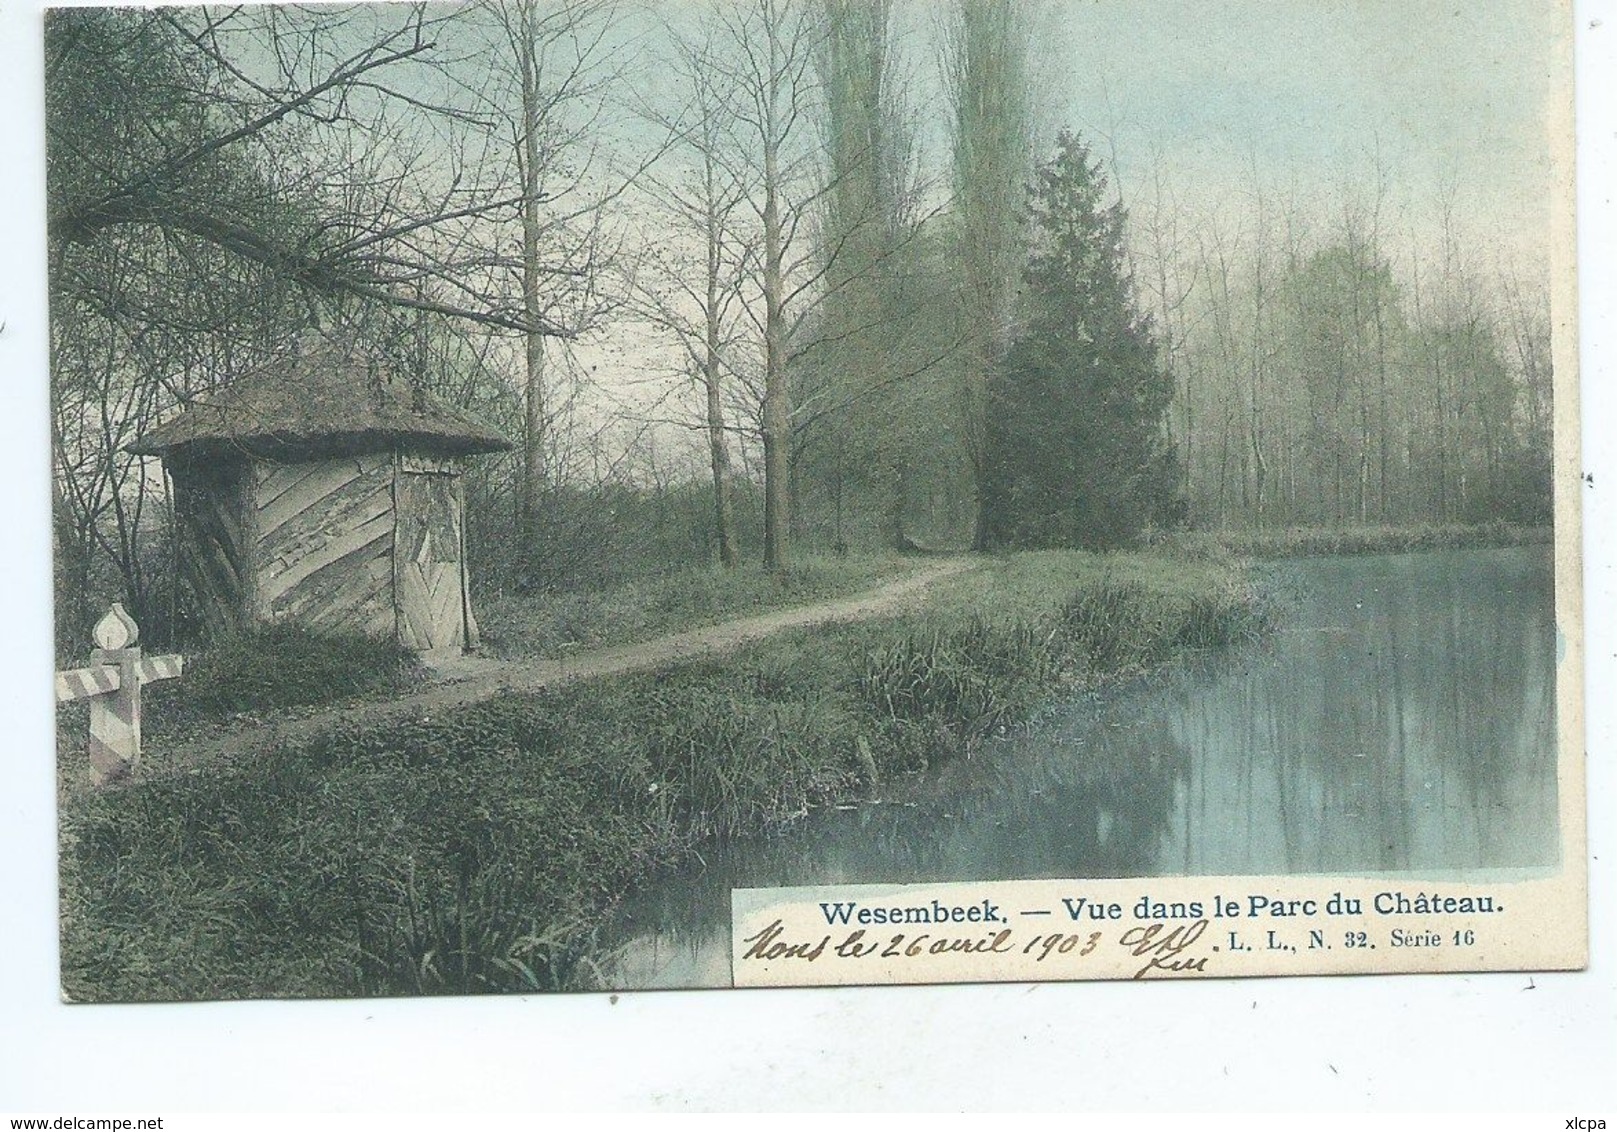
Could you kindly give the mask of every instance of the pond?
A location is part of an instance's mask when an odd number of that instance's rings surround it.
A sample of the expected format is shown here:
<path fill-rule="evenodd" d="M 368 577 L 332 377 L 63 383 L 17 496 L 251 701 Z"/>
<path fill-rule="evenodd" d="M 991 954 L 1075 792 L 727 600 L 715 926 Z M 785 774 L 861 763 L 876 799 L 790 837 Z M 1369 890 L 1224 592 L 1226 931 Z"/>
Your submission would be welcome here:
<path fill-rule="evenodd" d="M 1133 686 L 1058 703 L 1025 731 L 914 779 L 890 785 L 887 797 L 845 809 L 816 811 L 779 838 L 740 840 L 704 851 L 704 859 L 660 876 L 625 902 L 618 924 L 612 984 L 625 987 L 728 985 L 730 888 L 835 884 L 1186 875 L 1468 870 L 1554 866 L 1558 859 L 1552 551 L 1548 546 L 1299 560 L 1274 567 L 1274 583 L 1291 595 L 1282 623 L 1264 643 L 1224 657 L 1184 665 Z"/>

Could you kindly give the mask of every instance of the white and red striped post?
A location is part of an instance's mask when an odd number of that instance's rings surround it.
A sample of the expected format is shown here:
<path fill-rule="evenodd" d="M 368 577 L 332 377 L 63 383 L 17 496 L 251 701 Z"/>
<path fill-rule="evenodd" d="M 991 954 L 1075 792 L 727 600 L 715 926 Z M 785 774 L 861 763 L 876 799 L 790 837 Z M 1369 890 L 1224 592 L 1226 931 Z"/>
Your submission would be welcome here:
<path fill-rule="evenodd" d="M 94 628 L 95 649 L 91 654 L 91 667 L 56 674 L 56 702 L 85 698 L 90 699 L 90 726 L 88 754 L 99 781 L 104 782 L 123 777 L 139 767 L 141 740 L 141 688 L 144 683 L 181 676 L 184 658 L 174 655 L 143 659 L 138 642 L 138 627 L 121 605 L 116 602 Z"/>

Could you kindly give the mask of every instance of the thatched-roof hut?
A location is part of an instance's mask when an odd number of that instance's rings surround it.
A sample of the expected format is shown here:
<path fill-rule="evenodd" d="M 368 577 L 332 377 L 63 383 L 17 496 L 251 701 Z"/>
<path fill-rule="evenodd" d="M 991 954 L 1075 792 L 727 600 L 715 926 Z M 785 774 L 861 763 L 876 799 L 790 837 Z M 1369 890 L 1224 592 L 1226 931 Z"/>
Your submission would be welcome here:
<path fill-rule="evenodd" d="M 128 446 L 133 453 L 162 456 L 173 487 L 179 574 L 186 615 L 211 634 L 258 622 L 294 621 L 319 629 L 355 629 L 395 639 L 430 658 L 451 655 L 478 643 L 465 566 L 463 465 L 467 456 L 510 448 L 502 434 L 429 397 L 348 338 L 309 332 L 284 357 L 236 380 Z"/>

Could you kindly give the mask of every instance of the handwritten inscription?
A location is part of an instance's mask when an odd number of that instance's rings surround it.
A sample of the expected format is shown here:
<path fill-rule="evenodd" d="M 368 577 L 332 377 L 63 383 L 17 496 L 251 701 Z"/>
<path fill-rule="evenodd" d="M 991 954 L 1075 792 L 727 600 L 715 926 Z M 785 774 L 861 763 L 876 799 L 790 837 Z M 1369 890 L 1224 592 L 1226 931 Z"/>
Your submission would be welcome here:
<path fill-rule="evenodd" d="M 1057 956 L 1088 957 L 1104 942 L 1103 932 L 1021 934 L 1008 927 L 963 934 L 947 932 L 870 933 L 864 928 L 852 930 L 838 941 L 835 932 L 803 937 L 790 935 L 782 919 L 775 919 L 760 931 L 743 939 L 740 961 L 813 963 L 824 958 L 846 960 L 876 959 L 903 960 L 969 955 L 1025 955 L 1038 965 Z M 1114 941 L 1144 962 L 1132 977 L 1138 979 L 1152 973 L 1169 974 L 1206 973 L 1209 954 L 1195 947 L 1209 925 L 1204 919 L 1189 925 L 1172 925 L 1160 922 L 1126 928 Z"/>
<path fill-rule="evenodd" d="M 873 956 L 886 959 L 962 954 L 1002 954 L 1010 951 L 1011 929 L 1005 928 L 972 935 L 923 932 L 868 936 L 865 929 L 854 930 L 830 950 L 836 958 L 855 959 Z M 743 960 L 798 960 L 812 962 L 820 958 L 831 944 L 833 937 L 830 933 L 808 940 L 787 938 L 783 922 L 778 918 L 758 933 L 743 940 L 748 946 L 741 956 Z"/>
<path fill-rule="evenodd" d="M 1209 921 L 1199 920 L 1192 924 L 1169 927 L 1162 922 L 1131 928 L 1124 932 L 1118 942 L 1138 958 L 1143 957 L 1148 961 L 1132 975 L 1137 980 L 1154 971 L 1169 973 L 1205 973 L 1208 956 L 1188 953 L 1206 931 Z"/>
<path fill-rule="evenodd" d="M 1424 968 L 1478 969 L 1478 961 L 1495 962 L 1501 934 L 1488 929 L 1515 900 L 1483 887 L 1453 886 L 1446 890 L 1384 888 L 1380 885 L 1303 886 L 1256 877 L 1252 886 L 1194 891 L 1133 888 L 1120 881 L 1019 882 L 925 887 L 823 889 L 794 899 L 778 900 L 767 890 L 749 890 L 738 903 L 732 974 L 738 984 L 1110 978 L 1156 979 L 1267 973 L 1393 969 L 1371 957 L 1391 953 L 1419 958 Z"/>

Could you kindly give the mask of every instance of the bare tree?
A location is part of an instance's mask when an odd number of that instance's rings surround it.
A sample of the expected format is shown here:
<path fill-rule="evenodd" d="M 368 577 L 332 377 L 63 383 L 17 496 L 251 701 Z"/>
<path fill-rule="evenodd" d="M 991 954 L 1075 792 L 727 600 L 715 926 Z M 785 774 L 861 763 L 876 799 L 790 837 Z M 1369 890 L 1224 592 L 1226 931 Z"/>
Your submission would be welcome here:
<path fill-rule="evenodd" d="M 677 115 L 656 107 L 645 107 L 646 118 L 678 139 L 673 151 L 682 167 L 675 175 L 646 175 L 648 194 L 674 226 L 674 240 L 650 241 L 656 249 L 634 281 L 638 313 L 677 338 L 687 368 L 702 392 L 702 427 L 705 432 L 712 485 L 712 524 L 720 565 L 731 569 L 740 563 L 735 525 L 726 391 L 745 364 L 739 358 L 737 321 L 741 318 L 746 265 L 756 253 L 735 213 L 747 199 L 747 164 L 724 152 L 733 131 L 733 89 L 719 80 L 713 68 L 713 32 L 710 27 L 698 38 L 686 38 L 669 28 L 673 65 L 688 99 Z M 687 269 L 686 239 L 700 244 L 701 272 L 694 277 Z"/>
<path fill-rule="evenodd" d="M 599 323 L 616 305 L 616 297 L 599 289 L 612 248 L 604 230 L 604 207 L 624 191 L 629 179 L 603 173 L 599 156 L 609 91 L 620 76 L 623 60 L 612 61 L 610 35 L 618 9 L 606 0 L 492 0 L 488 7 L 499 30 L 488 87 L 476 105 L 499 123 L 483 165 L 513 173 L 519 253 L 514 263 L 495 252 L 489 259 L 506 278 L 513 278 L 519 303 L 524 414 L 517 502 L 518 541 L 527 553 L 541 537 L 541 503 L 547 489 L 551 414 L 548 394 L 547 343 L 551 338 L 577 336 Z M 495 249 L 504 239 L 496 227 Z"/>
<path fill-rule="evenodd" d="M 1183 211 L 1164 180 L 1164 156 L 1158 151 L 1153 164 L 1150 198 L 1144 199 L 1130 212 L 1130 226 L 1140 237 L 1131 243 L 1135 277 L 1143 281 L 1142 292 L 1152 310 L 1162 361 L 1176 379 L 1176 416 L 1169 414 L 1169 431 L 1178 447 L 1182 494 L 1189 498 L 1195 454 L 1194 381 L 1194 354 L 1187 349 L 1190 315 L 1188 305 L 1197 288 L 1194 265 L 1186 265 L 1188 238 L 1182 231 Z"/>
<path fill-rule="evenodd" d="M 444 60 L 437 36 L 462 14 L 414 6 L 391 9 L 180 8 L 103 12 L 75 8 L 53 13 L 46 37 L 51 164 L 50 215 L 53 260 L 107 232 L 127 230 L 193 238 L 263 267 L 305 291 L 311 301 L 370 300 L 435 311 L 510 329 L 527 329 L 523 311 L 493 304 L 466 273 L 481 266 L 458 256 L 466 223 L 517 203 L 495 197 L 431 145 L 418 129 L 421 116 L 455 120 L 465 111 L 431 96 Z"/>
<path fill-rule="evenodd" d="M 801 0 L 754 0 L 740 10 L 722 12 L 716 19 L 726 49 L 714 56 L 716 68 L 736 92 L 734 117 L 739 151 L 755 158 L 757 178 L 749 183 L 748 203 L 758 222 L 760 238 L 753 267 L 758 288 L 758 304 L 748 306 L 748 316 L 762 339 L 764 364 L 761 427 L 764 468 L 764 567 L 780 570 L 790 563 L 790 456 L 792 412 L 788 359 L 794 302 L 818 284 L 821 274 L 804 246 L 817 197 L 816 156 L 810 138 L 816 92 L 813 62 L 823 28 L 810 5 Z"/>

